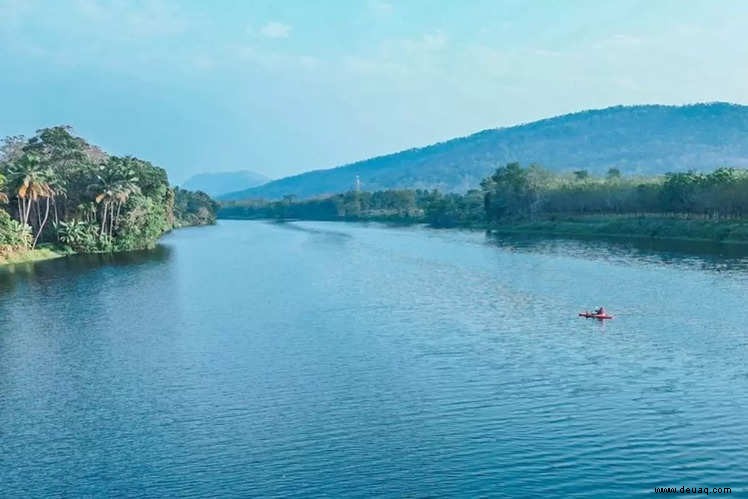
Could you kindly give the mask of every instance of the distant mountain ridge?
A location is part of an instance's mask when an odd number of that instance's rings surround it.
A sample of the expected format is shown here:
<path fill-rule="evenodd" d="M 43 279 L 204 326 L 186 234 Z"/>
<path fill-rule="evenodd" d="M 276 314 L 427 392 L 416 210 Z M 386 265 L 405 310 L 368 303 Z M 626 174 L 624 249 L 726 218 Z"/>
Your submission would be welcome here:
<path fill-rule="evenodd" d="M 269 181 L 269 178 L 261 174 L 247 170 L 229 172 L 201 173 L 191 177 L 183 183 L 182 187 L 188 190 L 205 192 L 214 198 L 230 192 L 247 189 L 261 185 Z"/>
<path fill-rule="evenodd" d="M 227 194 L 222 199 L 230 200 L 253 198 L 275 199 L 287 195 L 308 197 L 351 190 L 358 175 L 363 190 L 399 188 L 434 188 L 450 192 L 462 192 L 474 187 L 498 166 L 515 161 L 525 164 L 537 163 L 556 171 L 585 169 L 599 175 L 614 167 L 625 173 L 653 174 L 692 169 L 709 170 L 722 166 L 748 167 L 748 106 L 725 103 L 710 103 L 679 106 L 651 105 L 619 106 L 564 115 L 510 127 L 486 130 L 464 137 L 361 161 L 331 169 L 313 171 L 269 182 L 261 186 Z"/>

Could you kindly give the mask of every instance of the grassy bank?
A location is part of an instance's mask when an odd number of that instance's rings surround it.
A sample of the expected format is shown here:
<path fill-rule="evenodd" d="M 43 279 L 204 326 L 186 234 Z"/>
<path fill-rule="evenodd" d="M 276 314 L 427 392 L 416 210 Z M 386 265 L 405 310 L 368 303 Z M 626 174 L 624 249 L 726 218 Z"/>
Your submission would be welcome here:
<path fill-rule="evenodd" d="M 500 233 L 528 233 L 575 237 L 618 237 L 669 240 L 687 240 L 737 244 L 748 244 L 748 220 L 712 220 L 662 216 L 579 216 L 575 217 L 490 224 L 486 229 Z"/>
<path fill-rule="evenodd" d="M 28 263 L 59 258 L 67 255 L 66 253 L 49 247 L 44 247 L 31 250 L 25 250 L 27 249 L 10 251 L 0 253 L 0 266 L 16 264 Z"/>

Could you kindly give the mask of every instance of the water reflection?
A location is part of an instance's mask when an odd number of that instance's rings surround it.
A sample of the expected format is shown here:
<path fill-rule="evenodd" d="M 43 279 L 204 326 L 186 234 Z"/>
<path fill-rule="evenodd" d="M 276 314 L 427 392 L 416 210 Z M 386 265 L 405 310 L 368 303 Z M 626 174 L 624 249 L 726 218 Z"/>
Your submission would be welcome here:
<path fill-rule="evenodd" d="M 18 283 L 40 283 L 79 275 L 88 271 L 106 266 L 128 266 L 160 263 L 168 260 L 172 254 L 172 248 L 168 246 L 158 245 L 154 249 L 128 252 L 100 254 L 76 255 L 46 261 L 14 264 L 15 265 L 0 266 L 0 295 L 12 290 Z"/>
<path fill-rule="evenodd" d="M 299 231 L 307 234 L 329 236 L 349 239 L 352 237 L 350 233 L 324 228 L 325 229 L 302 225 L 289 221 L 279 220 L 281 221 L 273 221 L 269 222 L 272 226 L 289 230 Z"/>
<path fill-rule="evenodd" d="M 486 232 L 486 238 L 489 243 L 506 250 L 531 253 L 564 255 L 593 260 L 606 261 L 617 260 L 621 261 L 630 260 L 652 264 L 673 265 L 720 272 L 723 271 L 748 270 L 748 245 L 716 243 L 704 241 L 666 240 L 637 238 L 568 237 L 533 234 L 509 234 Z"/>

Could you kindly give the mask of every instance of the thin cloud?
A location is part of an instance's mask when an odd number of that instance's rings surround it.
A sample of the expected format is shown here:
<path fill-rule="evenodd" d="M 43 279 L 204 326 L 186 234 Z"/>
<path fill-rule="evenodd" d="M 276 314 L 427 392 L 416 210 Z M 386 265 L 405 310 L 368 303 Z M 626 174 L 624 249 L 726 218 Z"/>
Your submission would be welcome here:
<path fill-rule="evenodd" d="M 265 24 L 259 31 L 260 35 L 261 35 L 267 38 L 275 39 L 279 39 L 288 38 L 292 29 L 292 26 L 278 22 L 272 21 Z"/>
<path fill-rule="evenodd" d="M 377 14 L 384 15 L 391 14 L 394 9 L 392 4 L 387 1 L 383 0 L 369 0 L 368 4 L 368 8 L 373 12 Z"/>
<path fill-rule="evenodd" d="M 633 48 L 638 47 L 644 44 L 646 40 L 645 37 L 622 33 L 614 34 L 593 43 L 592 48 L 603 49 L 615 47 L 616 48 Z"/>
<path fill-rule="evenodd" d="M 391 40 L 384 42 L 388 47 L 398 52 L 404 51 L 414 55 L 424 55 L 440 51 L 446 49 L 448 45 L 449 39 L 443 32 L 439 31 L 426 33 L 417 38 L 411 39 L 403 39 Z"/>
<path fill-rule="evenodd" d="M 100 0 L 77 0 L 74 4 L 74 11 L 78 19 L 87 21 L 90 26 L 98 27 L 109 36 L 116 34 L 122 37 L 135 38 L 167 37 L 184 33 L 188 27 L 188 21 L 179 11 L 177 6 L 155 0 L 146 0 L 137 4 L 125 2 L 112 3 Z"/>

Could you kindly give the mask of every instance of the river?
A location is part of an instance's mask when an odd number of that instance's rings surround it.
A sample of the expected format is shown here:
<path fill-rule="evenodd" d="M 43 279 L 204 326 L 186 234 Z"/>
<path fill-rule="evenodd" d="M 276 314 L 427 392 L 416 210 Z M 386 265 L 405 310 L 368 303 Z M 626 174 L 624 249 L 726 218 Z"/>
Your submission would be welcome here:
<path fill-rule="evenodd" d="M 154 251 L 112 256 L 80 256 L 0 270 L 0 496 L 130 496 L 145 497 L 268 496 L 421 497 L 649 495 L 657 486 L 731 487 L 734 494 L 748 489 L 748 257 L 644 247 L 630 242 L 596 242 L 490 237 L 483 233 L 342 223 L 221 221 L 217 226 L 175 231 Z M 577 312 L 603 304 L 616 319 L 604 323 L 577 318 Z"/>

